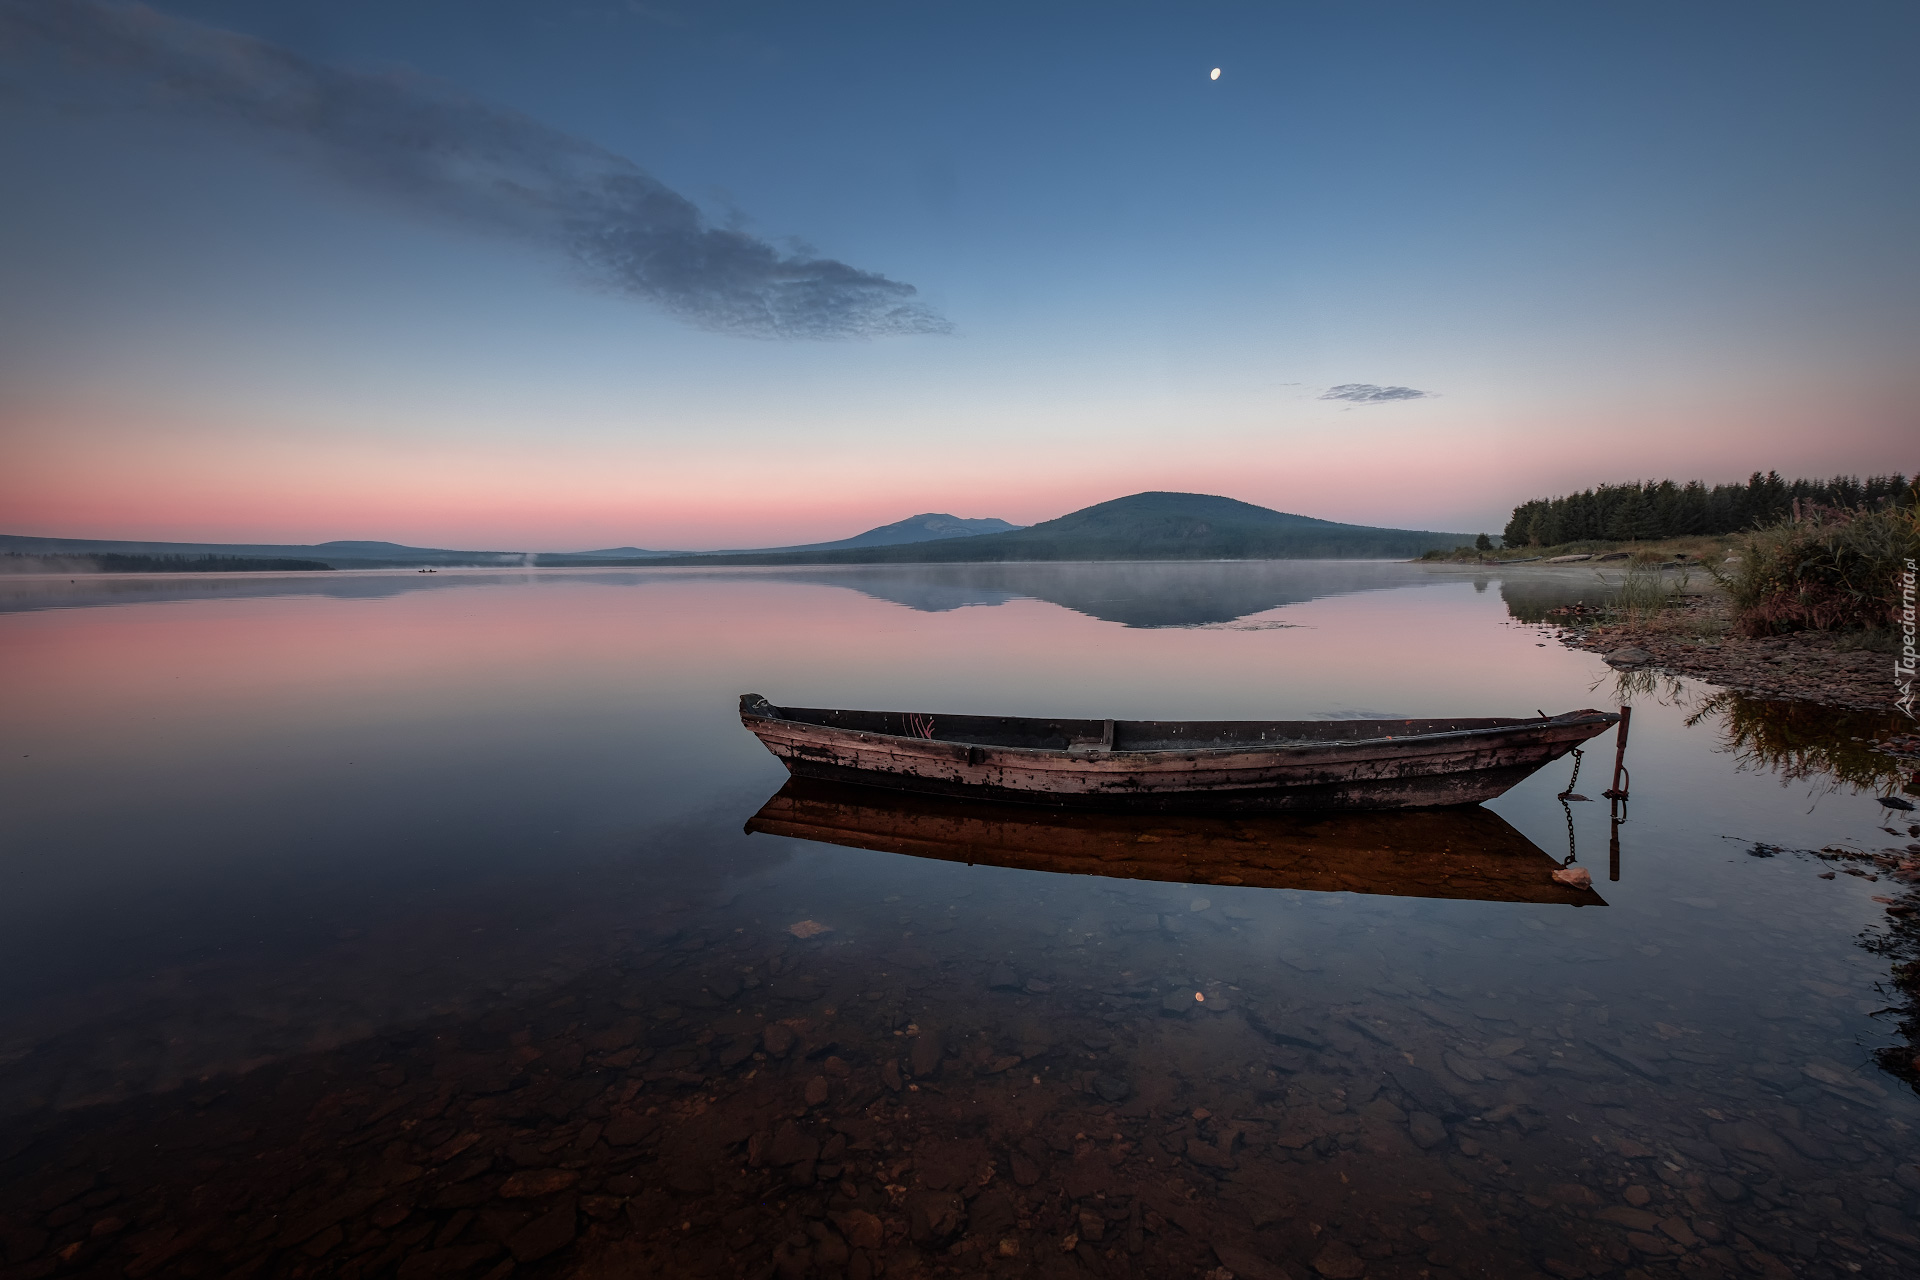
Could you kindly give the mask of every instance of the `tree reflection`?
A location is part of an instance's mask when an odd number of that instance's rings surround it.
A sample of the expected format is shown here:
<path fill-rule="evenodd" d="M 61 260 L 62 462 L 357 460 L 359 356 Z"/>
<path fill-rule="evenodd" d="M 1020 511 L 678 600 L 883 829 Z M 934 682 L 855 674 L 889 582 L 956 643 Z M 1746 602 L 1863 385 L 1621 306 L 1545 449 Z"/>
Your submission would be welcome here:
<path fill-rule="evenodd" d="M 1875 748 L 1875 743 L 1897 733 L 1899 726 L 1890 714 L 1843 710 L 1806 702 L 1762 699 L 1727 690 L 1707 698 L 1687 717 L 1689 728 L 1718 719 L 1722 737 L 1721 750 L 1733 754 L 1742 770 L 1770 770 L 1780 775 L 1783 783 L 1804 780 L 1823 782 L 1828 793 L 1845 786 L 1861 791 L 1891 792 L 1903 785 L 1912 766 Z"/>

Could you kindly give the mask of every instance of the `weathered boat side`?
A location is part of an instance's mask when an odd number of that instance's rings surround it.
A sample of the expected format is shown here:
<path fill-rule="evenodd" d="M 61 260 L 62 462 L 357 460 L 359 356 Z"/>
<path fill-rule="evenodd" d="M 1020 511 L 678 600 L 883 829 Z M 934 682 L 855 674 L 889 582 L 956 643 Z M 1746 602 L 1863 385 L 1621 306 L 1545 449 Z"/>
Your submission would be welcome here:
<path fill-rule="evenodd" d="M 1592 710 L 1534 719 L 1454 719 L 1305 722 L 1148 722 L 955 716 L 774 707 L 759 695 L 744 695 L 741 720 L 795 776 L 891 789 L 1045 805 L 1153 810 L 1204 808 L 1210 811 L 1430 807 L 1476 803 L 1497 796 L 1538 768 L 1610 726 L 1618 717 Z"/>

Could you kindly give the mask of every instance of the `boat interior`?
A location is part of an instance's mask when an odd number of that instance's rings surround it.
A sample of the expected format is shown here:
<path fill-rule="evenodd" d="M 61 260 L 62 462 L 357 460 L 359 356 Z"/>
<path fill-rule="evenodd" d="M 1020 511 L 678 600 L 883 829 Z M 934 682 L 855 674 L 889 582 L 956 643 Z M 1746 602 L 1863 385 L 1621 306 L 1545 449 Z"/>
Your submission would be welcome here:
<path fill-rule="evenodd" d="M 1187 721 L 1181 722 L 985 716 L 765 706 L 758 714 L 848 731 L 922 738 L 965 745 L 1060 750 L 1080 748 L 1120 751 L 1184 750 L 1226 747 L 1360 741 L 1540 723 L 1537 718 L 1362 719 L 1309 721 Z"/>

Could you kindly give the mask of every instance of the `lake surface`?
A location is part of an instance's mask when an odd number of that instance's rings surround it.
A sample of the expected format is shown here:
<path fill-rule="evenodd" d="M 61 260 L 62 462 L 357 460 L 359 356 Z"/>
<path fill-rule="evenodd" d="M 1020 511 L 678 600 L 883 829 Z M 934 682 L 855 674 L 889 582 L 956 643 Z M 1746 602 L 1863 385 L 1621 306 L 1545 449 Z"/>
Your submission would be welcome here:
<path fill-rule="evenodd" d="M 410 573 L 0 580 L 0 1275 L 746 1275 L 1899 1276 L 1920 1273 L 1920 1107 L 1900 1059 L 1882 868 L 1810 852 L 1904 850 L 1918 833 L 1875 801 L 1906 776 L 1860 746 L 1886 723 L 1737 701 L 1677 681 L 1620 683 L 1597 658 L 1553 644 L 1535 619 L 1592 586 L 1358 562 Z M 1558 761 L 1478 814 L 1268 825 L 1156 817 L 1077 824 L 1015 814 L 972 863 L 859 847 L 859 830 L 920 831 L 952 818 L 885 797 L 784 796 L 785 772 L 736 719 L 741 692 L 793 705 L 1149 719 L 1521 715 L 1633 703 L 1628 820 L 1609 824 L 1612 735 L 1591 742 L 1575 789 L 1599 801 L 1560 803 L 1572 762 Z M 779 821 L 832 810 L 857 828 L 840 843 L 744 830 L 768 802 Z M 1595 875 L 1586 906 L 1553 899 L 1549 872 L 1571 855 Z M 1188 883 L 1154 878 L 1159 846 L 1208 851 Z M 1060 874 L 1047 859 L 1092 841 L 1115 874 Z"/>

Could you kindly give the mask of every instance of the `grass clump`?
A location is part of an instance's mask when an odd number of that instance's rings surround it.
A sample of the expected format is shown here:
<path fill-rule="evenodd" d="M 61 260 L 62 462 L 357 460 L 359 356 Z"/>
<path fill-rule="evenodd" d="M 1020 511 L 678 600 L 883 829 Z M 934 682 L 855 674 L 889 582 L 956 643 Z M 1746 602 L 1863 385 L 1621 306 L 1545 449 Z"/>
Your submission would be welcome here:
<path fill-rule="evenodd" d="M 1613 610 L 1631 624 L 1642 624 L 1679 603 L 1685 594 L 1689 576 L 1685 568 L 1677 572 L 1666 572 L 1645 563 L 1632 563 L 1618 584 L 1613 601 Z"/>
<path fill-rule="evenodd" d="M 1866 631 L 1889 627 L 1900 604 L 1900 578 L 1909 560 L 1920 557 L 1920 503 L 1911 489 L 1902 502 L 1876 510 L 1812 507 L 1741 537 L 1734 557 L 1715 576 L 1732 596 L 1736 628 L 1751 637 L 1805 630 Z"/>

